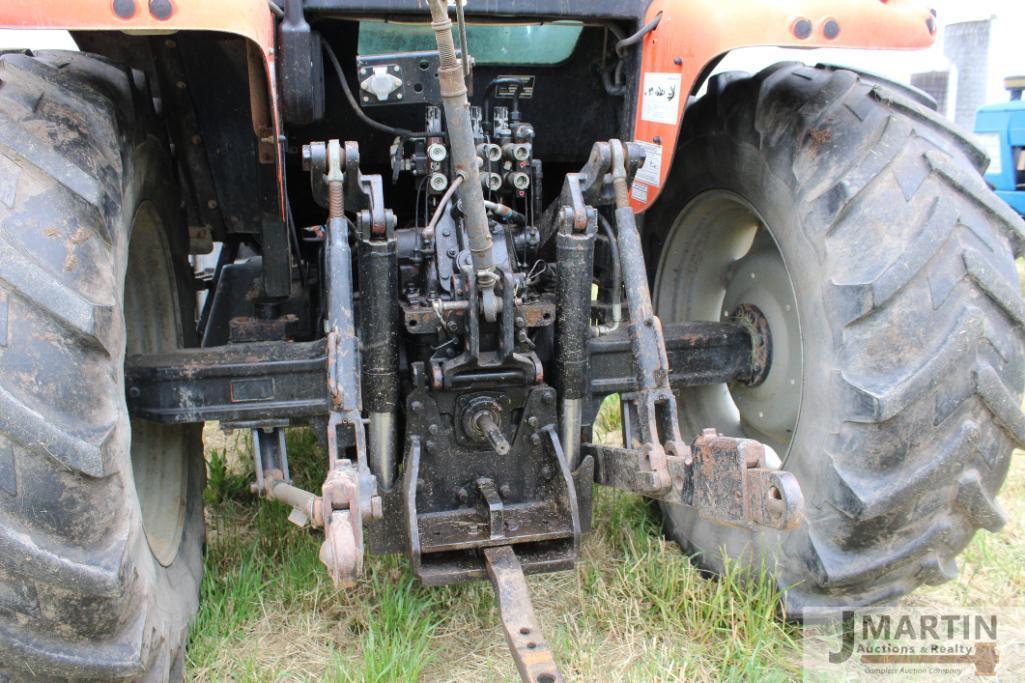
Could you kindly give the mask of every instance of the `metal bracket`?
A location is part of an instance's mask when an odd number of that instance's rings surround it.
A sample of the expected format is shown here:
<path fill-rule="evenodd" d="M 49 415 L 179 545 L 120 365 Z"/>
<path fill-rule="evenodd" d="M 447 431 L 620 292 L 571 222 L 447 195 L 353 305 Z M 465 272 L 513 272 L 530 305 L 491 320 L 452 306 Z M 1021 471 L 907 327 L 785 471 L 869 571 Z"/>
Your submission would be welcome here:
<path fill-rule="evenodd" d="M 456 398 L 435 395 L 421 386 L 407 396 L 407 432 L 401 505 L 405 512 L 406 549 L 414 575 L 428 586 L 484 577 L 485 571 L 479 553 L 483 548 L 516 544 L 521 561 L 529 573 L 569 568 L 577 556 L 582 525 L 575 480 L 559 442 L 554 389 L 543 387 L 511 389 L 514 406 L 522 406 L 522 417 L 517 428 L 508 437 L 511 451 L 501 457 L 486 444 L 465 442 L 455 437 L 460 427 L 444 415 L 457 415 Z M 582 486 L 590 487 L 592 460 L 581 465 L 588 476 Z"/>
<path fill-rule="evenodd" d="M 798 526 L 802 520 L 804 503 L 800 484 L 791 472 L 768 468 L 764 445 L 751 439 L 737 439 L 720 435 L 713 429 L 706 429 L 692 444 L 693 463 L 691 504 L 705 517 L 724 524 L 735 526 L 753 525 L 784 530 Z"/>
<path fill-rule="evenodd" d="M 521 678 L 526 683 L 555 683 L 563 679 L 555 663 L 553 655 L 543 636 L 539 623 L 534 613 L 523 571 L 512 547 L 508 545 L 486 548 L 483 552 L 487 573 L 495 592 L 503 627 L 509 647 Z"/>
<path fill-rule="evenodd" d="M 584 443 L 583 452 L 594 456 L 597 467 L 595 480 L 601 484 L 645 495 L 668 503 L 688 505 L 695 508 L 700 516 L 715 523 L 746 528 L 761 527 L 783 530 L 795 528 L 803 518 L 804 501 L 800 485 L 792 473 L 768 467 L 764 445 L 756 441 L 722 436 L 713 429 L 706 429 L 690 446 L 691 459 L 670 455 L 666 456 L 666 469 L 672 485 L 668 489 L 654 494 L 651 489 L 648 454 L 641 450 L 611 447 Z"/>
<path fill-rule="evenodd" d="M 362 573 L 363 548 L 362 509 L 360 502 L 360 478 L 356 468 L 350 460 L 340 460 L 330 470 L 322 488 L 322 503 L 325 531 L 325 539 L 318 556 L 327 568 L 336 587 L 347 587 L 353 585 L 357 576 Z"/>
<path fill-rule="evenodd" d="M 343 181 L 344 187 L 344 197 L 346 209 L 356 213 L 364 238 L 392 238 L 397 222 L 394 212 L 385 208 L 381 175 L 363 175 L 359 169 L 360 153 L 357 142 L 347 141 L 342 145 L 336 139 L 326 142 L 312 142 L 302 147 L 302 168 L 310 173 L 311 192 L 316 203 L 324 208 L 329 208 L 328 183 L 330 179 Z"/>

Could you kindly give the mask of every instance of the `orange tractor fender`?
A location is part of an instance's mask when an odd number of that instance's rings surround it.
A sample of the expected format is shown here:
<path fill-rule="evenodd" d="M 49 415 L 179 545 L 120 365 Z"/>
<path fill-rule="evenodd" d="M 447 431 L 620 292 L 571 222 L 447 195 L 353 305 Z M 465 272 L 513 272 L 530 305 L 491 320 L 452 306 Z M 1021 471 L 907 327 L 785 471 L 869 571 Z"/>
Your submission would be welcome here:
<path fill-rule="evenodd" d="M 643 212 L 654 202 L 664 185 L 672 163 L 688 97 L 699 86 L 706 69 L 716 58 L 736 48 L 757 46 L 869 48 L 880 49 L 920 49 L 932 45 L 937 28 L 934 10 L 920 0 L 751 0 L 740 2 L 728 0 L 653 0 L 645 18 L 648 23 L 661 15 L 656 28 L 643 38 L 641 68 L 636 97 L 634 139 L 646 144 L 650 158 L 633 187 L 632 202 L 635 212 Z"/>
<path fill-rule="evenodd" d="M 276 94 L 275 51 L 275 22 L 267 0 L 0 0 L 0 28 L 80 30 L 101 31 L 106 30 L 145 35 L 183 31 L 214 31 L 238 35 L 249 40 L 251 59 L 257 52 L 262 60 L 262 74 L 250 72 L 250 87 L 253 107 L 254 133 L 264 139 L 277 140 L 281 132 L 281 123 Z M 280 206 L 284 207 L 283 160 L 276 154 Z M 272 144 L 267 148 L 277 150 L 278 145 Z"/>

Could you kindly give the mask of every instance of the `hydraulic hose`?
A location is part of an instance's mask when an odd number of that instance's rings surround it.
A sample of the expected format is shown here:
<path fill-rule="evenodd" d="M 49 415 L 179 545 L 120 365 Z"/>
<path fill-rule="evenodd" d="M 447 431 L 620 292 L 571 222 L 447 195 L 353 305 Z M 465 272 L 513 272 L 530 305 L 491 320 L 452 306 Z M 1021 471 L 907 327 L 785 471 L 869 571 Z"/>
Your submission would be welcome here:
<path fill-rule="evenodd" d="M 428 224 L 423 231 L 422 235 L 425 240 L 433 239 L 437 225 L 443 215 L 451 200 L 452 196 L 462 184 L 464 179 L 462 175 L 457 175 L 441 199 L 433 215 Z"/>

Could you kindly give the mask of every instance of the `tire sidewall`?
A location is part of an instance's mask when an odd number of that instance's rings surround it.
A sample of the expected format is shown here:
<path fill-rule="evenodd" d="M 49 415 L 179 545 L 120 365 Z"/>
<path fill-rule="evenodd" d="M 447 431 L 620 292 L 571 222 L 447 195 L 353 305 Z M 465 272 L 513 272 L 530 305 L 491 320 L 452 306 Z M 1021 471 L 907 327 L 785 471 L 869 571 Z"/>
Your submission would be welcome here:
<path fill-rule="evenodd" d="M 181 677 L 188 626 L 198 606 L 198 594 L 203 565 L 202 553 L 205 535 L 203 511 L 203 493 L 206 475 L 202 449 L 201 425 L 178 425 L 169 428 L 181 431 L 185 451 L 179 455 L 186 459 L 185 507 L 183 523 L 177 555 L 167 566 L 161 565 L 151 551 L 143 529 L 142 512 L 132 473 L 130 448 L 125 451 L 127 461 L 121 470 L 132 492 L 131 501 L 136 529 L 133 533 L 136 567 L 148 577 L 145 599 L 152 601 L 151 610 L 160 625 L 156 627 L 157 642 L 151 643 L 151 673 L 176 679 Z M 145 135 L 131 147 L 131 152 L 125 160 L 125 180 L 122 233 L 126 238 L 117 248 L 121 304 L 123 309 L 125 288 L 132 286 L 126 279 L 135 215 L 148 204 L 154 209 L 159 219 L 162 237 L 174 275 L 173 287 L 179 308 L 180 344 L 185 347 L 195 346 L 194 303 L 188 259 L 188 237 L 182 219 L 172 164 L 161 141 L 153 135 Z M 127 405 L 122 403 L 125 419 L 128 415 Z M 122 396 L 124 391 L 123 373 L 121 379 Z"/>

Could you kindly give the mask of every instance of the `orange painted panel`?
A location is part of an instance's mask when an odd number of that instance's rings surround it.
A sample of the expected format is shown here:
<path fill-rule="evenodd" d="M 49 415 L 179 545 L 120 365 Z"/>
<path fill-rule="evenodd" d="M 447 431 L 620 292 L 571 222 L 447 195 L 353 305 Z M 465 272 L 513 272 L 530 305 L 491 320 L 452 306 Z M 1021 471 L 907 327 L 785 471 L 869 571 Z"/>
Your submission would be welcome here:
<path fill-rule="evenodd" d="M 920 49 L 932 45 L 936 28 L 935 17 L 929 5 L 918 0 L 654 0 L 648 11 L 646 22 L 662 14 L 658 27 L 644 38 L 641 74 L 635 110 L 635 140 L 655 144 L 651 150 L 661 149 L 661 162 L 658 169 L 651 167 L 643 169 L 632 199 L 635 211 L 643 212 L 657 197 L 669 172 L 681 126 L 681 120 L 687 97 L 704 67 L 717 56 L 736 48 L 754 46 Z"/>

